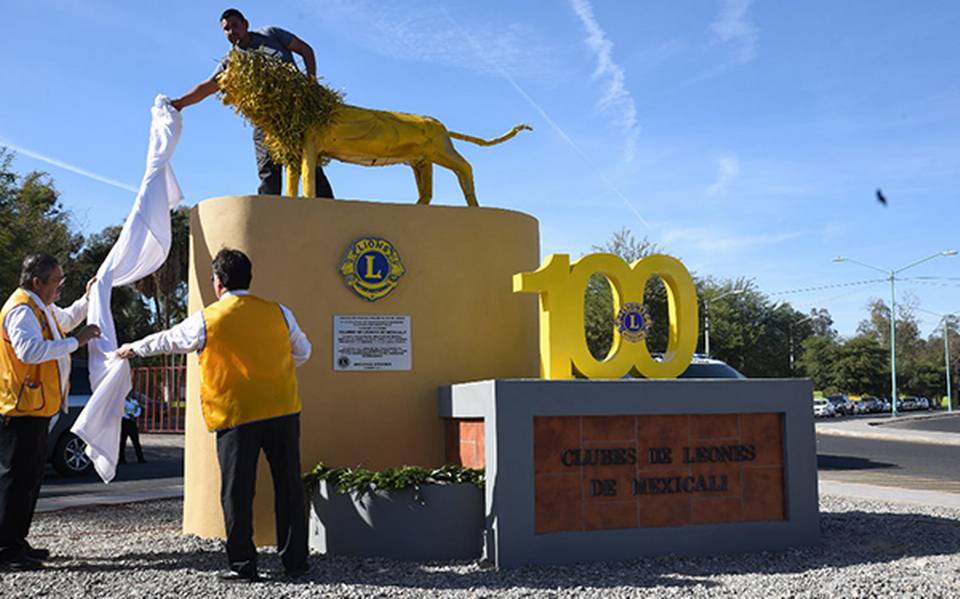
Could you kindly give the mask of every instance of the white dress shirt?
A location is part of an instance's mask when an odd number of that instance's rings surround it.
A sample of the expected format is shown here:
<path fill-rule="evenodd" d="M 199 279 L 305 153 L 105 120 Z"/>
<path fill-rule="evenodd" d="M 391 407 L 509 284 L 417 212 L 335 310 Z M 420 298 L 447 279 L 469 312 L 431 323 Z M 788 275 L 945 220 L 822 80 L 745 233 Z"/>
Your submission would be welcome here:
<path fill-rule="evenodd" d="M 44 310 L 53 338 L 52 340 L 44 339 L 41 325 L 31 307 L 26 304 L 19 305 L 10 311 L 6 316 L 3 324 L 18 359 L 25 364 L 38 364 L 57 359 L 63 398 L 67 397 L 69 390 L 70 368 L 70 354 L 78 349 L 80 343 L 74 338 L 63 338 L 59 331 L 69 332 L 82 323 L 86 317 L 87 299 L 84 295 L 65 310 L 53 304 L 45 306 L 41 299 L 33 292 L 25 290 L 29 297 Z M 57 322 L 61 325 L 58 329 Z"/>
<path fill-rule="evenodd" d="M 179 354 L 202 351 L 206 342 L 206 329 L 202 311 L 198 311 L 169 329 L 153 334 L 131 344 L 131 348 L 136 355 L 143 357 L 172 353 Z M 292 356 L 297 367 L 308 360 L 311 354 L 312 347 L 304 332 L 300 328 L 292 312 L 280 303 L 281 311 L 288 327 Z M 249 294 L 249 290 L 233 290 L 224 294 L 223 298 L 231 296 L 241 296 Z"/>

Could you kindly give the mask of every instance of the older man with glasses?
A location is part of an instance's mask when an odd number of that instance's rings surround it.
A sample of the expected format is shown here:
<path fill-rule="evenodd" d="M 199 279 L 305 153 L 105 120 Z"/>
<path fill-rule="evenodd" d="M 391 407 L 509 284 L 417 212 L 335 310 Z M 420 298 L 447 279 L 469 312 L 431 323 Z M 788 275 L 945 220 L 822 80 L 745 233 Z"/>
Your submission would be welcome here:
<path fill-rule="evenodd" d="M 13 292 L 0 311 L 4 339 L 0 351 L 0 568 L 12 570 L 34 570 L 43 568 L 42 562 L 49 557 L 49 550 L 31 547 L 27 539 L 45 468 L 47 436 L 50 418 L 66 407 L 66 399 L 69 390 L 70 354 L 101 333 L 96 325 L 84 325 L 72 339 L 64 335 L 85 321 L 87 300 L 93 281 L 88 282 L 85 296 L 66 309 L 56 307 L 66 278 L 57 259 L 47 254 L 32 254 L 23 261 L 19 288 Z"/>

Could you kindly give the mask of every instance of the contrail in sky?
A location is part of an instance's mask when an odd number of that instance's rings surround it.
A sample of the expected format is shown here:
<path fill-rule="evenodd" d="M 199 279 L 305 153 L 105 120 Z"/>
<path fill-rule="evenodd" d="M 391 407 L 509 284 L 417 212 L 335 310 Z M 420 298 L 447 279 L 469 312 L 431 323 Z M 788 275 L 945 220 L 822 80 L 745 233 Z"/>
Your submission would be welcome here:
<path fill-rule="evenodd" d="M 549 125 L 597 174 L 602 181 L 624 204 L 648 230 L 652 228 L 648 221 L 641 215 L 639 211 L 618 188 L 613 182 L 608 179 L 589 156 L 578 145 L 515 80 L 515 79 L 498 64 L 493 64 L 494 67 L 504 79 L 506 79 L 517 92 Z M 454 27 L 458 29 L 471 44 L 479 56 L 485 56 L 485 54 L 469 33 L 455 20 L 442 3 L 437 1 L 437 5 Z"/>
<path fill-rule="evenodd" d="M 137 187 L 115 180 L 82 168 L 42 154 L 6 141 L 0 138 L 0 146 L 6 147 L 18 153 L 88 178 L 117 188 L 135 193 L 139 191 Z"/>

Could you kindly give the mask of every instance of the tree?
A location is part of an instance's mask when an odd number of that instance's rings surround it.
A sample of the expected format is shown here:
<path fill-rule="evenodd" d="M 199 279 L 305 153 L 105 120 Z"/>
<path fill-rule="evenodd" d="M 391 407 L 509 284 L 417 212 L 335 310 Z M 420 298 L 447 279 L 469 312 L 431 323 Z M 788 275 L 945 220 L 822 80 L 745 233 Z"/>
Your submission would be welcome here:
<path fill-rule="evenodd" d="M 810 334 L 813 335 L 836 337 L 838 333 L 832 328 L 833 322 L 832 317 L 827 309 L 821 308 L 812 308 L 807 318 L 811 330 Z"/>
<path fill-rule="evenodd" d="M 896 365 L 898 384 L 898 393 L 902 393 L 927 396 L 931 393 L 940 393 L 945 386 L 942 374 L 939 376 L 940 386 L 935 385 L 937 368 L 942 373 L 943 367 L 942 349 L 928 349 L 932 345 L 920 336 L 919 322 L 913 312 L 918 308 L 916 298 L 907 296 L 904 301 L 897 303 L 896 338 Z M 888 363 L 890 358 L 890 308 L 882 300 L 876 299 L 869 304 L 869 318 L 858 325 L 858 332 L 874 339 L 886 349 Z M 940 366 L 935 364 L 938 354 Z"/>
<path fill-rule="evenodd" d="M 606 277 L 601 274 L 594 274 L 589 281 L 584 296 L 584 316 L 586 340 L 592 355 L 600 361 L 609 353 L 613 340 L 613 333 L 616 326 L 616 316 L 613 312 L 613 296 L 610 284 Z M 665 348 L 667 336 L 666 305 L 666 293 L 662 283 L 658 280 L 651 280 L 645 290 L 644 301 L 653 322 L 652 328 L 647 337 L 649 348 Z M 629 230 L 625 228 L 614 233 L 610 240 L 602 246 L 593 246 L 594 251 L 617 255 L 630 265 L 637 260 L 660 251 L 659 247 L 645 238 L 637 240 Z"/>
<path fill-rule="evenodd" d="M 883 382 L 888 374 L 887 361 L 887 352 L 873 336 L 867 335 L 860 335 L 851 339 L 842 345 L 837 353 L 835 368 L 836 385 L 845 392 L 859 394 L 882 395 L 884 390 Z"/>
<path fill-rule="evenodd" d="M 11 170 L 13 153 L 0 147 L 0 289 L 8 293 L 18 286 L 21 266 L 24 257 L 30 253 L 43 252 L 56 256 L 68 272 L 70 262 L 83 245 L 83 236 L 72 231 L 70 215 L 61 205 L 58 193 L 51 178 L 46 173 L 35 171 L 21 177 Z"/>
<path fill-rule="evenodd" d="M 711 356 L 723 360 L 749 377 L 762 378 L 795 376 L 791 364 L 791 347 L 795 358 L 800 352 L 803 340 L 812 334 L 813 329 L 805 315 L 795 310 L 788 304 L 771 303 L 769 298 L 758 290 L 752 281 L 741 278 L 736 280 L 718 281 L 708 279 L 701 281 L 699 286 L 701 298 L 717 298 L 725 296 L 721 301 L 710 301 L 710 322 Z"/>
<path fill-rule="evenodd" d="M 63 208 L 51 177 L 45 173 L 33 172 L 20 176 L 11 169 L 13 154 L 0 147 L 0 290 L 9 293 L 18 285 L 22 260 L 27 254 L 42 251 L 59 257 L 67 277 L 62 296 L 65 302 L 73 301 L 84 293 L 86 282 L 94 276 L 119 236 L 121 226 L 110 226 L 86 239 L 74 230 L 70 213 Z M 141 294 L 132 286 L 113 288 L 111 305 L 119 344 L 140 338 L 184 315 L 186 310 L 186 285 L 188 229 L 188 216 L 185 208 L 172 213 L 173 239 L 170 258 L 155 278 L 160 282 L 161 299 L 153 314 L 147 307 Z"/>
<path fill-rule="evenodd" d="M 839 391 L 835 368 L 837 358 L 841 348 L 841 344 L 834 336 L 826 335 L 814 335 L 802 341 L 802 353 L 795 363 L 798 371 L 812 380 L 815 389 L 831 392 Z"/>
<path fill-rule="evenodd" d="M 158 328 L 168 329 L 175 320 L 181 320 L 186 314 L 189 241 L 189 211 L 186 207 L 171 211 L 171 228 L 172 236 L 170 249 L 167 259 L 157 271 L 134 284 L 139 292 L 146 298 L 153 301 Z"/>
<path fill-rule="evenodd" d="M 896 333 L 897 353 L 906 355 L 917 351 L 921 344 L 921 340 L 919 332 L 919 324 L 914 314 L 917 303 L 915 299 L 909 297 L 897 305 L 898 310 L 896 326 Z M 873 299 L 868 306 L 870 316 L 867 320 L 861 321 L 858 326 L 858 333 L 873 337 L 879 344 L 889 350 L 890 346 L 890 308 L 882 299 Z"/>

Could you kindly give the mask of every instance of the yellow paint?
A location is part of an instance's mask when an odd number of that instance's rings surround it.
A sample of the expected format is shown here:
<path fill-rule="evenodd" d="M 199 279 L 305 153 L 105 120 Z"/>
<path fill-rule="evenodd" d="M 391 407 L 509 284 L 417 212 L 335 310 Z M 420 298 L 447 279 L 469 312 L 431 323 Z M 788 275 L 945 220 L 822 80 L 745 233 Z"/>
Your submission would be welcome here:
<path fill-rule="evenodd" d="M 572 379 L 576 374 L 588 378 L 619 378 L 633 370 L 648 378 L 676 378 L 689 366 L 696 347 L 698 335 L 698 310 L 696 290 L 691 276 L 681 262 L 667 255 L 652 255 L 628 265 L 617 255 L 600 253 L 582 257 L 571 265 L 567 254 L 551 254 L 537 271 L 516 273 L 513 280 L 514 291 L 538 293 L 540 300 L 540 336 L 541 376 L 546 379 Z M 628 302 L 642 303 L 646 283 L 652 276 L 660 276 L 667 291 L 669 327 L 667 349 L 661 362 L 652 357 L 643 338 L 635 343 L 626 342 L 615 328 L 610 353 L 601 361 L 593 357 L 587 345 L 584 332 L 584 293 L 589 280 L 596 272 L 605 275 L 612 285 L 614 316 L 619 310 L 621 305 Z"/>
<path fill-rule="evenodd" d="M 286 196 L 296 196 L 302 175 L 302 197 L 316 197 L 315 166 L 332 158 L 345 162 L 369 166 L 406 164 L 413 169 L 419 196 L 418 204 L 430 204 L 433 191 L 433 165 L 450 169 L 457 177 L 467 205 L 477 206 L 472 167 L 454 148 L 451 140 L 456 139 L 483 146 L 495 145 L 508 140 L 521 131 L 532 129 L 526 124 L 517 125 L 500 137 L 488 140 L 448 130 L 439 120 L 428 116 L 363 108 L 342 103 L 342 95 L 299 72 L 295 66 L 268 58 L 261 53 L 232 51 L 229 56 L 228 67 L 218 78 L 222 101 L 265 132 L 265 143 L 275 160 L 287 167 L 284 192 Z"/>
<path fill-rule="evenodd" d="M 336 109 L 332 123 L 323 127 L 309 129 L 305 135 L 302 164 L 299 169 L 287 168 L 284 194 L 290 196 L 297 195 L 299 175 L 303 175 L 302 197 L 316 197 L 314 173 L 318 160 L 331 158 L 350 163 L 368 166 L 382 166 L 394 164 L 407 164 L 413 169 L 418 191 L 418 204 L 429 204 L 432 198 L 433 165 L 448 168 L 456 175 L 466 202 L 470 206 L 478 206 L 474 185 L 472 167 L 455 149 L 451 140 L 457 139 L 487 146 L 501 143 L 511 138 L 521 131 L 532 129 L 527 125 L 518 125 L 499 138 L 486 140 L 448 130 L 439 120 L 427 116 L 369 109 L 345 104 Z"/>
<path fill-rule="evenodd" d="M 250 294 L 239 296 L 229 295 L 206 307 L 203 312 L 206 335 L 204 349 L 199 358 L 202 377 L 200 396 L 207 429 L 213 431 L 231 428 L 246 423 L 298 413 L 301 409 L 294 363 L 290 350 L 289 328 L 278 305 Z M 236 364 L 243 364 L 246 368 L 237 368 Z"/>
<path fill-rule="evenodd" d="M 535 269 L 539 262 L 538 222 L 528 215 L 501 209 L 298 199 L 278 201 L 276 197 L 234 196 L 202 201 L 191 212 L 190 312 L 201 309 L 215 300 L 210 283 L 212 257 L 224 245 L 244 250 L 253 262 L 252 293 L 290 307 L 313 345 L 313 357 L 298 370 L 302 412 L 301 452 L 304 471 L 320 460 L 335 466 L 363 465 L 375 469 L 406 464 L 437 466 L 444 462 L 444 432 L 437 410 L 438 386 L 494 378 L 536 378 L 538 371 L 536 303 L 534 297 L 513 295 L 509 281 L 515 272 Z M 405 372 L 335 372 L 332 339 L 333 316 L 353 314 L 410 315 L 412 338 L 412 370 Z M 219 472 L 215 451 L 215 436 L 206 430 L 199 405 L 198 362 L 194 355 L 188 360 L 184 531 L 206 537 L 222 537 L 222 516 L 219 505 Z M 407 271 L 391 294 L 373 303 L 359 296 L 345 284 L 340 261 L 358 238 L 378 237 L 393 243 Z M 273 543 L 273 494 L 266 462 L 261 460 L 256 492 L 255 521 L 257 543 Z"/>
<path fill-rule="evenodd" d="M 4 341 L 0 353 L 0 415 L 7 416 L 48 417 L 58 413 L 61 407 L 62 397 L 59 367 L 56 359 L 38 364 L 27 364 L 19 360 L 10 341 Z M 27 305 L 39 322 L 44 340 L 50 340 L 54 338 L 45 313 L 23 289 L 17 288 L 11 295 L 0 310 L 0 323 L 5 322 L 8 312 L 21 305 Z M 10 338 L 6 330 L 1 331 L 5 340 Z M 54 319 L 59 331 L 59 323 Z"/>

